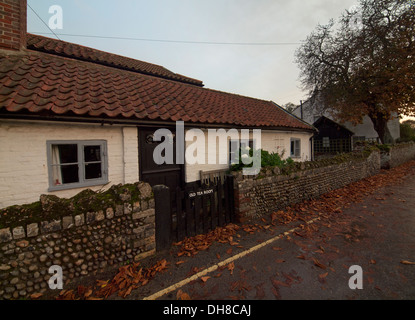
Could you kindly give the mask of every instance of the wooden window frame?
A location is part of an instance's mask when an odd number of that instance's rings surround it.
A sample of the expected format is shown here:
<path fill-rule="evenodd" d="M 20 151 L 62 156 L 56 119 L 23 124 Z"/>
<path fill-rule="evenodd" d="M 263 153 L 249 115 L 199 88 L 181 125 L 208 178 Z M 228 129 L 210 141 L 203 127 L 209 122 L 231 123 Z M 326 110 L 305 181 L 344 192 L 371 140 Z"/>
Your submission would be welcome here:
<path fill-rule="evenodd" d="M 301 158 L 301 139 L 297 138 L 291 138 L 290 141 L 290 157 L 293 158 Z M 293 142 L 294 144 L 294 151 L 293 148 Z M 298 147 L 297 145 L 298 143 Z"/>
<path fill-rule="evenodd" d="M 48 192 L 73 189 L 104 185 L 108 183 L 108 167 L 107 144 L 107 140 L 52 140 L 47 142 L 47 153 L 48 175 L 49 187 Z M 57 166 L 52 163 L 52 150 L 54 145 L 77 145 L 78 162 L 70 165 L 78 165 L 78 182 L 55 185 L 53 174 L 53 166 Z M 101 160 L 95 163 L 101 163 L 101 177 L 94 179 L 86 179 L 85 176 L 86 171 L 85 168 L 86 163 L 93 164 L 96 162 L 85 162 L 84 147 L 89 146 L 100 146 L 100 152 Z"/>

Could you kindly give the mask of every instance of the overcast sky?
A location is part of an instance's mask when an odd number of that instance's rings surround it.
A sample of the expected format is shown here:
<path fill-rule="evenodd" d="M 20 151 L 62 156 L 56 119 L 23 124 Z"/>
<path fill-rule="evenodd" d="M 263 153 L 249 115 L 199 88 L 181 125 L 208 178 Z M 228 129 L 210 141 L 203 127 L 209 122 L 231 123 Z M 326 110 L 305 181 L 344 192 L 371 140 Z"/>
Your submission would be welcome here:
<path fill-rule="evenodd" d="M 290 102 L 297 104 L 307 98 L 307 93 L 300 89 L 299 70 L 295 62 L 295 51 L 318 24 L 327 24 L 331 18 L 337 18 L 346 10 L 357 4 L 357 0 L 181 0 L 28 0 L 28 4 L 47 24 L 52 16 L 49 12 L 49 6 L 60 5 L 63 10 L 63 30 L 55 30 L 61 40 L 67 41 L 161 65 L 174 72 L 204 81 L 205 87 L 273 101 L 281 105 Z M 185 43 L 107 39 L 71 36 L 65 36 L 61 34 L 103 36 L 178 41 L 234 43 L 291 43 L 287 45 L 238 45 Z M 46 33 L 50 31 L 40 19 L 28 7 L 28 31 L 32 33 Z"/>

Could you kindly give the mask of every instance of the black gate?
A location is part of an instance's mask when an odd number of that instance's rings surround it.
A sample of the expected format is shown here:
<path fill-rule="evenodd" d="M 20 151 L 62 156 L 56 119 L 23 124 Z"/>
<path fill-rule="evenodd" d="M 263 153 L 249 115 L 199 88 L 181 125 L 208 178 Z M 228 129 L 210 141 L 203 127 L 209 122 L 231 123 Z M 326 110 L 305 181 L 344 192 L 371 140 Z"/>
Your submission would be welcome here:
<path fill-rule="evenodd" d="M 163 185 L 153 186 L 156 212 L 156 240 L 157 250 L 168 249 L 173 242 L 177 242 L 189 237 L 209 232 L 219 226 L 222 226 L 235 221 L 234 198 L 234 176 L 228 175 L 223 181 L 219 181 L 217 184 L 205 187 L 186 189 L 177 188 L 175 193 L 172 193 L 168 187 Z M 175 195 L 175 199 L 171 199 L 171 195 Z"/>

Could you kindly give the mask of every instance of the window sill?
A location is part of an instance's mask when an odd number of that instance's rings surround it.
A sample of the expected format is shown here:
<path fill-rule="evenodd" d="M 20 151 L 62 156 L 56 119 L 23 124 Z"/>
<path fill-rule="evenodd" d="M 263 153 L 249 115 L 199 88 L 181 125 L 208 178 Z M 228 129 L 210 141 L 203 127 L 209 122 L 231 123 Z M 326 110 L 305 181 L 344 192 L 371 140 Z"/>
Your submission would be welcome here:
<path fill-rule="evenodd" d="M 85 183 L 76 183 L 68 184 L 57 186 L 50 187 L 48 188 L 48 192 L 53 192 L 66 190 L 79 189 L 96 186 L 104 186 L 110 183 L 108 180 L 101 180 L 97 181 L 93 181 Z"/>

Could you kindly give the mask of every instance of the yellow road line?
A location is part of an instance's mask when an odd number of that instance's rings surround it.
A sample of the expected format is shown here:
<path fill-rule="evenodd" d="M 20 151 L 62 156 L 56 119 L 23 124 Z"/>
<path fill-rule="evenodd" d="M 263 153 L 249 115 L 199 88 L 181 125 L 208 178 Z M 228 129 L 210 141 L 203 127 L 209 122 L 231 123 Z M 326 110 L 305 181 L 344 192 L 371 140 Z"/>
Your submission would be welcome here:
<path fill-rule="evenodd" d="M 249 254 L 259 250 L 260 249 L 300 229 L 300 227 L 296 227 L 264 242 L 249 249 L 233 256 L 210 267 L 201 271 L 196 274 L 177 283 L 169 287 L 144 298 L 143 300 L 155 300 L 163 296 L 184 286 L 189 283 L 198 279 L 214 271 L 235 261 L 244 257 Z M 317 217 L 305 223 L 307 224 L 311 224 L 320 219 L 320 217 Z"/>

